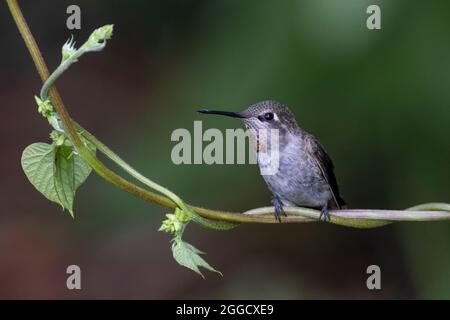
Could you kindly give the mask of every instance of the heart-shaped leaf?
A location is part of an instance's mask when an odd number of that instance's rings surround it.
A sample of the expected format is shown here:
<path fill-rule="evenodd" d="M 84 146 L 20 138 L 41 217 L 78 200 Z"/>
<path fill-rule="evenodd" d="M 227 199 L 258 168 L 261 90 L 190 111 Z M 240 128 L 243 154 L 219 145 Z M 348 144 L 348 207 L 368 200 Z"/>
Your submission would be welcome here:
<path fill-rule="evenodd" d="M 64 145 L 58 146 L 54 144 L 38 143 L 34 143 L 26 148 L 22 155 L 22 167 L 27 177 L 34 187 L 48 199 L 59 204 L 73 215 L 73 203 L 76 190 L 87 178 L 92 170 L 77 154 L 72 153 L 72 148 Z"/>

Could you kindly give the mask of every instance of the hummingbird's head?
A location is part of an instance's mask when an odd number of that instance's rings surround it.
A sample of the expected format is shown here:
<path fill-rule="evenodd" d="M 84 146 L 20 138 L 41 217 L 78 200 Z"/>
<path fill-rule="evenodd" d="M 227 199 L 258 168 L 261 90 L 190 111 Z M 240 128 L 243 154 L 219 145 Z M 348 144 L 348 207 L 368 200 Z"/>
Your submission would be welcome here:
<path fill-rule="evenodd" d="M 249 106 L 246 110 L 239 112 L 220 111 L 204 109 L 197 111 L 201 113 L 222 115 L 239 118 L 243 121 L 247 129 L 252 129 L 257 130 L 264 129 L 268 130 L 273 129 L 278 129 L 281 133 L 290 132 L 294 132 L 299 129 L 294 116 L 287 107 L 279 102 L 272 100 L 268 100 L 266 101 L 259 102 Z"/>

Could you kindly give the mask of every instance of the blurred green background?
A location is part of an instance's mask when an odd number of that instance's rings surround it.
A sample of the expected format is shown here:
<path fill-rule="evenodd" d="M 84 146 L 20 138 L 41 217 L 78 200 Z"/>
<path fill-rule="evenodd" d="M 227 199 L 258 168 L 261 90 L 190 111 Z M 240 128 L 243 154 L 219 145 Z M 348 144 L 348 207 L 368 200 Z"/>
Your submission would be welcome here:
<path fill-rule="evenodd" d="M 193 129 L 193 120 L 205 120 L 202 127 L 239 128 L 239 122 L 217 117 L 202 117 L 194 111 L 204 106 L 236 111 L 260 100 L 277 99 L 290 106 L 301 126 L 319 138 L 333 158 L 342 194 L 351 208 L 382 208 L 403 209 L 422 202 L 450 201 L 450 1 L 370 1 L 344 0 L 272 1 L 205 1 L 55 1 L 21 1 L 22 8 L 51 70 L 59 64 L 61 46 L 72 33 L 80 45 L 95 27 L 114 22 L 114 36 L 102 53 L 85 55 L 57 84 L 71 115 L 143 173 L 166 186 L 190 202 L 214 208 L 240 211 L 269 204 L 270 195 L 255 165 L 174 165 L 170 160 L 172 130 L 179 128 Z M 21 151 L 32 142 L 48 141 L 49 125 L 37 113 L 33 98 L 42 84 L 3 0 L 0 6 L 0 28 L 2 36 L 0 55 L 1 138 L 0 298 L 193 298 L 197 299 L 234 298 L 450 298 L 450 223 L 400 223 L 373 230 L 357 230 L 326 224 L 282 225 L 243 225 L 228 232 L 214 232 L 191 225 L 184 238 L 208 254 L 206 259 L 224 273 L 224 278 L 207 272 L 205 280 L 176 264 L 171 255 L 168 235 L 157 231 L 166 209 L 145 203 L 111 186 L 94 174 L 76 195 L 75 220 L 40 195 L 27 180 L 20 167 Z M 66 27 L 66 7 L 72 3 L 82 7 L 82 30 L 69 32 Z M 65 289 L 67 265 L 78 264 L 82 271 L 82 290 L 75 292 Z M 366 287 L 366 268 L 373 263 L 382 267 L 382 291 L 369 291 Z M 378 3 L 382 11 L 382 31 L 369 31 L 366 27 L 366 7 Z"/>

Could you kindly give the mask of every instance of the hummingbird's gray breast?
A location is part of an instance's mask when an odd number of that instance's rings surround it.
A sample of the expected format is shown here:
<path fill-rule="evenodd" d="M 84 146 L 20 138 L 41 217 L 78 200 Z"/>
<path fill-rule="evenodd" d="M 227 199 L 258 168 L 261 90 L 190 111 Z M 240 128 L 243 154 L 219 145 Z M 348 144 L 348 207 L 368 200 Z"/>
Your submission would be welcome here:
<path fill-rule="evenodd" d="M 304 140 L 297 136 L 291 136 L 289 137 L 281 137 L 280 141 L 278 159 L 275 159 L 276 155 L 271 149 L 270 157 L 273 162 L 278 161 L 278 170 L 273 171 L 268 174 L 262 174 L 263 177 L 272 193 L 280 198 L 284 205 L 291 206 L 321 207 L 327 204 L 332 197 L 330 188 L 315 160 L 308 150 Z"/>

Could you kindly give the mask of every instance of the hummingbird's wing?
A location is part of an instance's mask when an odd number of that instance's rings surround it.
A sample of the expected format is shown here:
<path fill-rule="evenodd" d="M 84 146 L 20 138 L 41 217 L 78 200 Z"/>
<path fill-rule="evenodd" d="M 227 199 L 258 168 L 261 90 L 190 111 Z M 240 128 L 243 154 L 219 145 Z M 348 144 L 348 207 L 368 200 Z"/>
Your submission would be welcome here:
<path fill-rule="evenodd" d="M 334 166 L 331 159 L 328 155 L 324 148 L 318 140 L 312 135 L 308 135 L 308 140 L 310 149 L 310 153 L 320 170 L 324 178 L 328 184 L 337 208 L 340 209 L 346 205 L 345 201 L 341 198 L 338 186 L 334 172 Z"/>

